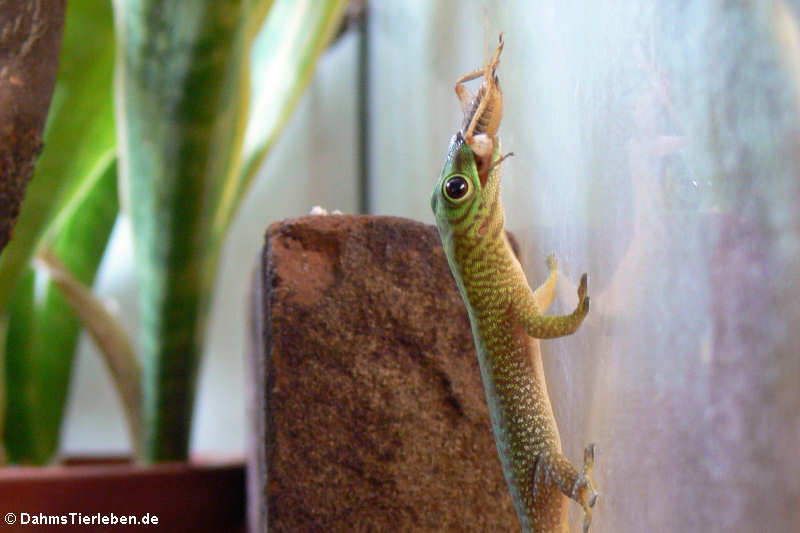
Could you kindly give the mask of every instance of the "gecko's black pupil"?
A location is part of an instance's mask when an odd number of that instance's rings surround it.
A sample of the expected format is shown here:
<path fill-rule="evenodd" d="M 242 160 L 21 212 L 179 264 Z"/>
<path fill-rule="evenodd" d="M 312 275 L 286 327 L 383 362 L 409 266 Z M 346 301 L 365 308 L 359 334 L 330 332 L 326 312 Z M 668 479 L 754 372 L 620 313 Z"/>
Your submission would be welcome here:
<path fill-rule="evenodd" d="M 455 176 L 448 180 L 445 185 L 445 190 L 448 197 L 454 200 L 464 197 L 468 191 L 469 185 L 466 179 L 460 176 Z"/>

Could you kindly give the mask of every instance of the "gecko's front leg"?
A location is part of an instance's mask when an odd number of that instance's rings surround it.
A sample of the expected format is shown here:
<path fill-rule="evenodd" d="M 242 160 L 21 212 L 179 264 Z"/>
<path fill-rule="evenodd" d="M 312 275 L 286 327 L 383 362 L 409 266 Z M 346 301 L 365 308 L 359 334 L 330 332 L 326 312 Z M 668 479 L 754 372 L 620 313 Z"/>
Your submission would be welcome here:
<path fill-rule="evenodd" d="M 578 303 L 573 313 L 566 315 L 544 315 L 543 310 L 537 300 L 536 294 L 541 288 L 534 292 L 529 291 L 526 285 L 520 284 L 512 295 L 513 301 L 513 311 L 514 317 L 521 325 L 523 329 L 529 336 L 540 339 L 553 338 L 568 335 L 576 331 L 588 313 L 590 300 L 587 293 L 588 276 L 584 273 L 581 278 L 578 290 Z"/>

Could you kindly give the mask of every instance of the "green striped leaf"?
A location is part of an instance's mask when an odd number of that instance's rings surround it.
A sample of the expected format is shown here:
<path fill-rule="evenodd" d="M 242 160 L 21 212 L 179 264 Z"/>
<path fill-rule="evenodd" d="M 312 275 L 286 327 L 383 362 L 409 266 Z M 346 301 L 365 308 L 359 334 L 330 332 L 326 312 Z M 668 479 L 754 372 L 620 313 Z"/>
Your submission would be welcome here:
<path fill-rule="evenodd" d="M 5 309 L 15 286 L 57 213 L 86 187 L 84 180 L 99 176 L 113 155 L 115 142 L 112 100 L 112 84 L 114 49 L 113 25 L 110 4 L 102 0 L 70 0 L 67 9 L 58 75 L 44 136 L 44 149 L 37 162 L 34 176 L 29 185 L 12 240 L 0 256 L 0 314 Z"/>
<path fill-rule="evenodd" d="M 41 464 L 50 460 L 56 451 L 69 384 L 73 358 L 82 324 L 67 299 L 50 279 L 36 280 L 42 273 L 28 267 L 14 291 L 8 310 L 8 327 L 5 348 L 6 392 L 6 409 L 4 439 L 8 459 L 12 462 Z M 57 238 L 48 245 L 77 283 L 91 286 L 116 218 L 118 210 L 116 168 L 115 160 L 111 159 L 98 177 L 92 176 L 85 181 L 95 185 L 75 197 L 63 215 Z M 41 289 L 35 291 L 35 284 L 41 284 Z"/>

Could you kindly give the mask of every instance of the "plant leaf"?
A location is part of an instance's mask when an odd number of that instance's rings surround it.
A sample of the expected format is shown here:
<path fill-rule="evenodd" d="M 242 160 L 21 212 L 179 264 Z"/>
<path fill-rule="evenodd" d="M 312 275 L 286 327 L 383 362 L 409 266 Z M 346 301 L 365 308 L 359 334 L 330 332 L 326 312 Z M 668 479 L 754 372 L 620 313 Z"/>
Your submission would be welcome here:
<path fill-rule="evenodd" d="M 42 236 L 55 215 L 81 187 L 83 180 L 92 175 L 98 176 L 107 163 L 108 154 L 115 145 L 112 99 L 112 74 L 114 43 L 111 11 L 108 2 L 95 0 L 71 0 L 68 4 L 62 44 L 59 71 L 44 136 L 44 150 L 37 162 L 34 177 L 29 185 L 15 230 L 14 237 L 0 256 L 0 314 L 5 309 L 14 287 L 39 244 Z"/>
<path fill-rule="evenodd" d="M 238 164 L 242 135 L 237 131 L 242 102 L 241 91 L 247 6 L 252 4 L 241 0 L 168 2 L 152 0 L 118 0 L 114 3 L 118 41 L 116 100 L 121 171 L 127 192 L 132 222 L 141 319 L 140 346 L 143 365 L 143 395 L 144 459 L 152 461 L 184 459 L 187 454 L 196 370 L 203 343 L 206 317 L 219 251 L 219 241 L 212 236 L 211 225 L 226 177 Z"/>
<path fill-rule="evenodd" d="M 5 362 L 7 374 L 6 395 L 7 410 L 4 437 L 9 458 L 12 462 L 41 464 L 50 460 L 56 451 L 69 383 L 73 357 L 81 328 L 81 322 L 52 280 L 43 279 L 41 291 L 34 290 L 39 273 L 28 267 L 16 288 L 8 309 L 8 333 L 5 346 Z M 70 271 L 73 284 L 91 286 L 118 212 L 118 203 L 115 159 L 111 159 L 99 176 L 92 176 L 83 183 L 94 183 L 94 187 L 82 189 L 80 195 L 74 197 L 69 209 L 65 209 L 57 238 L 48 245 L 64 264 L 63 270 Z"/>
<path fill-rule="evenodd" d="M 116 98 L 121 169 L 131 208 L 137 274 L 139 283 L 144 394 L 144 458 L 151 461 L 180 460 L 187 456 L 196 371 L 205 335 L 207 311 L 223 237 L 249 180 L 242 168 L 242 151 L 250 101 L 249 74 L 253 65 L 272 74 L 270 81 L 281 89 L 262 98 L 275 98 L 273 110 L 293 106 L 334 23 L 346 2 L 276 2 L 271 7 L 266 27 L 256 40 L 267 42 L 263 58 L 250 62 L 250 42 L 256 33 L 254 21 L 264 17 L 269 2 L 239 1 L 165 3 L 154 0 L 115 0 L 118 43 Z M 289 108 L 266 126 L 263 142 L 253 141 L 262 158 L 288 115 Z M 268 82 L 258 77 L 259 96 Z"/>
<path fill-rule="evenodd" d="M 237 175 L 227 183 L 221 203 L 215 228 L 222 233 L 226 230 L 253 178 L 288 121 L 310 80 L 319 58 L 338 28 L 348 4 L 347 0 L 307 1 L 275 0 L 264 25 L 255 37 L 250 53 L 249 67 L 251 72 L 249 116 L 243 150 L 243 164 Z"/>
<path fill-rule="evenodd" d="M 60 260 L 55 252 L 48 248 L 43 248 L 37 256 L 36 264 L 41 266 L 48 274 L 53 285 L 58 288 L 72 310 L 81 320 L 103 355 L 124 407 L 134 450 L 138 450 L 141 439 L 141 370 L 126 333 L 102 302 L 94 296 L 89 288 L 74 277 L 67 266 Z"/>

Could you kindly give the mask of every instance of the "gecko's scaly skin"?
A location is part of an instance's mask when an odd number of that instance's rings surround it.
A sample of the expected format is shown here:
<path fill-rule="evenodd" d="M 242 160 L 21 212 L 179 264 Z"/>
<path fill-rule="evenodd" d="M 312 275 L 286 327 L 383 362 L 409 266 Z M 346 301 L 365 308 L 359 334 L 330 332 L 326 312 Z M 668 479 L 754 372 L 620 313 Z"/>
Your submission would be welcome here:
<path fill-rule="evenodd" d="M 503 210 L 500 199 L 500 164 L 495 164 L 483 178 L 478 175 L 474 152 L 458 133 L 451 142 L 443 171 L 434 189 L 431 202 L 447 259 L 469 314 L 498 453 L 523 532 L 563 533 L 568 531 L 566 496 L 576 500 L 585 510 L 584 530 L 588 529 L 596 494 L 589 477 L 593 463 L 594 445 L 587 445 L 583 469 L 580 473 L 561 452 L 560 438 L 546 389 L 537 338 L 552 338 L 570 334 L 576 330 L 588 312 L 589 299 L 586 293 L 586 274 L 582 278 L 578 291 L 579 303 L 573 314 L 560 316 L 542 315 L 553 299 L 557 270 L 554 257 L 548 257 L 549 277 L 542 286 L 532 291 L 505 235 Z M 493 161 L 499 157 L 499 141 L 495 137 Z"/>

